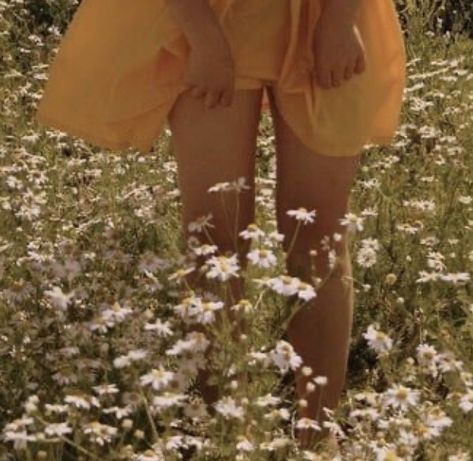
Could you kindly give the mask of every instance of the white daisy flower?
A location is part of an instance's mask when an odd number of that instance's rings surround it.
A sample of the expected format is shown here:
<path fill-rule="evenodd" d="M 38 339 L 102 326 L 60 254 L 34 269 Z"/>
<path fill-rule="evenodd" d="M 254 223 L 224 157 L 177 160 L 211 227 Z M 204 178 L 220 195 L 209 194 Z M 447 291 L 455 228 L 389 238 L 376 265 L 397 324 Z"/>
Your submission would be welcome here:
<path fill-rule="evenodd" d="M 49 423 L 45 428 L 45 433 L 50 436 L 61 436 L 72 432 L 72 428 L 66 423 L 64 422 L 60 422 L 62 423 Z"/>
<path fill-rule="evenodd" d="M 214 224 L 210 222 L 213 218 L 213 214 L 211 213 L 206 214 L 208 215 L 201 216 L 196 219 L 188 224 L 188 230 L 190 233 L 195 232 L 201 232 L 206 228 L 212 228 L 216 226 Z"/>
<path fill-rule="evenodd" d="M 319 424 L 316 420 L 309 418 L 306 417 L 302 417 L 297 420 L 295 427 L 299 429 L 308 429 L 321 430 L 321 428 Z"/>
<path fill-rule="evenodd" d="M 218 256 L 213 256 L 206 261 L 206 264 L 210 266 L 209 272 L 208 270 L 205 277 L 209 278 L 214 278 L 220 281 L 225 281 L 229 280 L 232 276 L 239 277 L 238 271 L 240 267 L 238 262 L 238 258 L 237 254 L 234 254 L 230 257 L 222 255 Z"/>
<path fill-rule="evenodd" d="M 363 229 L 363 222 L 364 218 L 360 217 L 359 217 L 355 214 L 351 212 L 349 212 L 344 215 L 344 217 L 339 220 L 340 224 L 346 226 L 349 232 L 353 232 L 360 231 L 360 233 Z"/>
<path fill-rule="evenodd" d="M 214 403 L 215 410 L 224 416 L 224 417 L 228 418 L 233 417 L 231 418 L 244 419 L 245 411 L 244 407 L 237 405 L 235 399 L 230 396 L 225 396 Z"/>
<path fill-rule="evenodd" d="M 89 423 L 86 423 L 83 429 L 84 433 L 89 434 L 90 440 L 102 446 L 107 442 L 110 442 L 113 436 L 115 436 L 117 432 L 117 428 L 101 423 L 97 421 L 93 421 Z"/>
<path fill-rule="evenodd" d="M 289 368 L 296 370 L 302 363 L 302 358 L 297 354 L 292 346 L 289 342 L 283 340 L 279 340 L 276 345 L 274 349 L 270 353 L 270 357 L 274 363 L 283 373 L 287 372 Z"/>
<path fill-rule="evenodd" d="M 148 373 L 140 377 L 140 381 L 143 386 L 150 385 L 154 388 L 153 389 L 158 391 L 164 388 L 169 385 L 174 378 L 175 374 L 174 372 L 165 370 L 160 364 L 159 368 L 154 368 Z"/>
<path fill-rule="evenodd" d="M 366 332 L 361 335 L 367 340 L 369 347 L 375 351 L 379 355 L 384 355 L 388 353 L 392 349 L 393 341 L 388 335 L 381 331 L 377 330 L 373 324 L 370 324 L 368 327 Z"/>
<path fill-rule="evenodd" d="M 171 336 L 173 332 L 171 328 L 171 323 L 169 320 L 163 321 L 162 320 L 158 318 L 152 323 L 145 323 L 143 328 L 147 331 L 154 331 L 156 332 L 158 336 L 163 337 Z"/>
<path fill-rule="evenodd" d="M 459 406 L 464 413 L 469 413 L 473 408 L 473 389 L 468 389 L 466 393 L 462 395 L 460 399 Z"/>
<path fill-rule="evenodd" d="M 251 262 L 253 264 L 259 267 L 268 268 L 276 265 L 277 261 L 276 257 L 272 251 L 267 249 L 260 249 L 256 248 L 247 253 L 247 257 Z"/>
<path fill-rule="evenodd" d="M 64 293 L 61 288 L 57 286 L 53 286 L 52 289 L 44 291 L 45 296 L 49 299 L 50 303 L 56 308 L 63 311 L 67 310 L 68 307 L 75 293 L 74 290 L 67 294 Z"/>
<path fill-rule="evenodd" d="M 410 407 L 417 405 L 419 401 L 420 397 L 420 391 L 411 389 L 401 384 L 395 384 L 384 392 L 384 400 L 386 404 L 391 406 L 394 408 L 398 408 L 402 410 L 406 410 Z"/>
<path fill-rule="evenodd" d="M 224 303 L 220 301 L 217 302 L 213 301 L 203 301 L 198 305 L 194 306 L 192 313 L 196 321 L 202 324 L 209 324 L 214 322 L 216 318 L 215 312 L 223 308 L 224 307 Z"/>
<path fill-rule="evenodd" d="M 176 393 L 172 393 L 167 391 L 161 395 L 153 397 L 153 405 L 157 410 L 161 410 L 169 408 L 173 406 L 182 406 L 189 396 L 185 394 Z"/>
<path fill-rule="evenodd" d="M 291 296 L 298 293 L 300 286 L 300 279 L 296 277 L 292 277 L 287 275 L 283 275 L 276 277 L 266 280 L 271 288 L 278 293 L 287 296 Z"/>
<path fill-rule="evenodd" d="M 264 238 L 265 234 L 263 230 L 262 230 L 254 223 L 250 223 L 247 227 L 247 228 L 239 232 L 239 236 L 246 240 L 250 239 L 258 241 L 259 239 Z"/>
<path fill-rule="evenodd" d="M 306 208 L 302 207 L 297 208 L 299 209 L 289 210 L 286 212 L 288 216 L 294 217 L 296 220 L 301 221 L 305 224 L 309 223 L 313 223 L 316 215 L 316 210 L 313 210 L 309 212 Z"/>

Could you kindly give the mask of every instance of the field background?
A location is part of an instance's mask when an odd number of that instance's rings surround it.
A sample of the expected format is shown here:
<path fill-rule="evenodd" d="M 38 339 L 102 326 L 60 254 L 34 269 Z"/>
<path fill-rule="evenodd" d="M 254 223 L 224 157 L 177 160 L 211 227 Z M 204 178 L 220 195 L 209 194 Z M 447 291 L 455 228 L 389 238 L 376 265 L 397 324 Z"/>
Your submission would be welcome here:
<path fill-rule="evenodd" d="M 198 441 L 203 433 L 213 442 L 207 453 L 193 459 L 313 459 L 287 444 L 289 421 L 270 413 L 273 404 L 253 405 L 257 398 L 275 390 L 278 374 L 246 359 L 248 370 L 260 383 L 248 390 L 245 421 L 222 414 L 213 422 L 206 419 L 189 429 L 189 412 L 175 402 L 165 406 L 152 400 L 160 393 L 140 384 L 140 380 L 182 335 L 173 307 L 181 301 L 184 287 L 175 281 L 189 263 L 181 253 L 179 193 L 169 131 L 164 132 L 150 155 L 101 151 L 61 132 L 39 128 L 32 118 L 47 76 L 47 64 L 79 2 L 65 0 L 0 0 L 0 429 L 5 437 L 0 440 L 0 460 L 176 460 L 181 440 Z M 469 460 L 473 449 L 473 286 L 471 282 L 473 255 L 473 2 L 465 0 L 405 0 L 396 2 L 406 39 L 409 77 L 401 123 L 395 143 L 389 147 L 366 147 L 353 192 L 350 211 L 363 218 L 363 229 L 354 235 L 351 246 L 356 294 L 356 306 L 346 391 L 337 418 L 346 435 L 343 460 Z M 257 149 L 257 225 L 268 234 L 274 229 L 274 138 L 270 119 L 262 117 Z M 280 332 L 277 326 L 284 313 L 284 297 L 270 292 L 261 298 L 258 284 L 250 284 L 248 300 L 259 307 L 251 312 L 252 333 L 249 342 L 253 351 L 271 350 Z M 400 401 L 398 384 L 418 393 L 416 404 L 397 407 L 385 399 L 395 391 Z M 246 361 L 242 351 L 235 346 L 219 361 L 224 370 Z M 171 321 L 172 336 L 161 336 L 146 326 L 160 319 Z M 278 271 L 256 269 L 247 276 L 258 278 L 284 272 L 280 258 Z M 166 365 L 175 370 L 191 359 L 179 355 Z M 251 439 L 254 447 L 247 451 L 236 443 Z M 370 343 L 364 335 L 377 330 L 377 338 Z M 242 401 L 237 388 L 233 404 Z M 152 415 L 153 405 L 161 411 Z"/>

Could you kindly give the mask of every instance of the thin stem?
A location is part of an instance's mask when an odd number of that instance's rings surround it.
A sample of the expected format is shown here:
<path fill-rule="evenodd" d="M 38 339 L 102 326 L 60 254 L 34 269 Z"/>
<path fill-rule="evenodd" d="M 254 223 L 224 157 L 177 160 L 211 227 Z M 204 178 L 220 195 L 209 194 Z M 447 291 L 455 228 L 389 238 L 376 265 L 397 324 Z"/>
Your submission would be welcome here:
<path fill-rule="evenodd" d="M 156 428 L 154 421 L 152 417 L 146 397 L 143 392 L 141 388 L 139 388 L 139 390 L 141 397 L 142 397 L 145 408 L 152 430 L 154 439 L 153 442 L 155 442 L 159 439 L 159 435 Z"/>
<path fill-rule="evenodd" d="M 289 248 L 287 252 L 286 257 L 288 257 L 292 250 L 296 240 L 301 225 L 301 221 L 298 221 L 296 227 L 296 229 L 293 235 Z"/>
<path fill-rule="evenodd" d="M 235 250 L 238 254 L 238 223 L 239 219 L 240 199 L 240 195 L 238 191 L 235 191 L 236 195 L 236 205 L 235 224 L 235 231 L 234 240 Z"/>
<path fill-rule="evenodd" d="M 230 221 L 230 217 L 229 217 L 227 208 L 225 203 L 224 194 L 223 190 L 220 194 L 221 199 L 225 217 L 226 229 L 231 239 L 233 239 L 233 236 Z"/>

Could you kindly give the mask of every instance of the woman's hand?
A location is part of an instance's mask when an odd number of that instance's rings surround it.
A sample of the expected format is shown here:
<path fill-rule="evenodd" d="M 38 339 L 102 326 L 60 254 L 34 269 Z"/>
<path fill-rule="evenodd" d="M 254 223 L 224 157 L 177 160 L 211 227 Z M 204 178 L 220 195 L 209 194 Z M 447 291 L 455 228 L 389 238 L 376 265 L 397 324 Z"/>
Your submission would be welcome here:
<path fill-rule="evenodd" d="M 357 27 L 351 22 L 339 17 L 333 13 L 323 12 L 319 18 L 314 33 L 313 49 L 314 67 L 313 71 L 315 75 L 314 77 L 319 86 L 325 89 L 329 89 L 333 87 L 338 87 L 347 80 L 351 79 L 354 74 L 364 73 L 366 56 L 363 42 Z"/>
<path fill-rule="evenodd" d="M 194 98 L 204 98 L 204 106 L 207 108 L 212 108 L 219 104 L 225 107 L 229 106 L 232 102 L 235 89 L 235 79 L 234 64 L 229 45 L 224 37 L 219 36 L 212 39 L 202 41 L 196 46 L 191 47 L 191 50 L 188 63 L 188 80 L 186 83 L 192 88 L 191 93 Z"/>

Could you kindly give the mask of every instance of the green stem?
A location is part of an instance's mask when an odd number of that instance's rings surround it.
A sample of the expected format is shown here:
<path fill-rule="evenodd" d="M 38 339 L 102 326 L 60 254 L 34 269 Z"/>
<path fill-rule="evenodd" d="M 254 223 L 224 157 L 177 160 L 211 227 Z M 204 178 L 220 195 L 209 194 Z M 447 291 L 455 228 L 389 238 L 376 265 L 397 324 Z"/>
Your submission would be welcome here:
<path fill-rule="evenodd" d="M 294 233 L 287 252 L 286 257 L 287 258 L 290 254 L 292 250 L 296 240 L 301 225 L 301 221 L 298 221 L 296 227 L 296 229 Z"/>

